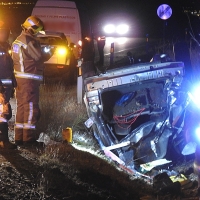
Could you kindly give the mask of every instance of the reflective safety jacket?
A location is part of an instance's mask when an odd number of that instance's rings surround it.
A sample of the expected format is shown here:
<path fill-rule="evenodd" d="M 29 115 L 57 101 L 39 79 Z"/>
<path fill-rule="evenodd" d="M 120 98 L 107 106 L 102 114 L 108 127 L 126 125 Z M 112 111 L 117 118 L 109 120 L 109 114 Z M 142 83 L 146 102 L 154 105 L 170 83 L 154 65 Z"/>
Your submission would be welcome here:
<path fill-rule="evenodd" d="M 39 42 L 35 37 L 24 31 L 22 31 L 21 35 L 17 37 L 17 39 L 13 42 L 12 47 L 12 56 L 14 64 L 15 76 L 16 78 L 31 79 L 41 81 L 43 80 L 43 73 L 44 67 L 43 62 L 47 59 L 43 53 L 41 49 L 41 46 Z"/>
<path fill-rule="evenodd" d="M 5 87 L 9 86 L 16 87 L 16 81 L 14 75 L 13 62 L 11 57 L 9 53 L 10 47 L 10 45 L 6 42 L 2 43 L 0 43 L 0 80 Z"/>

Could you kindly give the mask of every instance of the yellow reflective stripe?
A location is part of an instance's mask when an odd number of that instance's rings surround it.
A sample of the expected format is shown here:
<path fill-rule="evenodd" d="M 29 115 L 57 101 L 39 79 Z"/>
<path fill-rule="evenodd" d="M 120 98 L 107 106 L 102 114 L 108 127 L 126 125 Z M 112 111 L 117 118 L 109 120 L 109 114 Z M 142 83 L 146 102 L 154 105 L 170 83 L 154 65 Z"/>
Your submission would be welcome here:
<path fill-rule="evenodd" d="M 7 85 L 11 85 L 12 83 L 12 79 L 1 79 L 2 84 Z"/>
<path fill-rule="evenodd" d="M 24 129 L 35 129 L 37 127 L 35 125 L 31 124 L 24 124 Z"/>
<path fill-rule="evenodd" d="M 24 68 L 23 59 L 21 48 L 22 47 L 26 49 L 27 47 L 27 45 L 22 42 L 18 40 L 16 40 L 15 39 L 14 44 L 16 44 L 20 46 L 19 53 L 19 61 L 21 68 L 21 72 L 24 72 Z"/>
<path fill-rule="evenodd" d="M 15 123 L 15 128 L 19 128 L 23 129 L 24 125 L 23 123 Z"/>
<path fill-rule="evenodd" d="M 19 49 L 19 61 L 21 68 L 21 72 L 24 72 L 24 69 L 23 58 L 21 49 Z"/>
<path fill-rule="evenodd" d="M 22 46 L 26 49 L 27 48 L 27 44 L 24 43 L 18 40 L 15 40 L 14 43 L 15 44 L 19 45 L 21 47 Z"/>
<path fill-rule="evenodd" d="M 25 123 L 21 124 L 23 123 L 15 123 L 15 128 L 26 129 L 34 129 L 37 127 L 33 124 L 29 124 Z"/>
<path fill-rule="evenodd" d="M 43 80 L 43 76 L 41 75 L 39 75 L 27 73 L 15 71 L 15 77 L 22 78 L 34 79 L 35 80 L 42 81 Z"/>
<path fill-rule="evenodd" d="M 5 118 L 1 117 L 0 118 L 0 122 L 7 122 L 7 120 Z"/>
<path fill-rule="evenodd" d="M 33 102 L 29 102 L 29 113 L 28 120 L 28 124 L 31 124 L 32 119 L 33 115 Z"/>

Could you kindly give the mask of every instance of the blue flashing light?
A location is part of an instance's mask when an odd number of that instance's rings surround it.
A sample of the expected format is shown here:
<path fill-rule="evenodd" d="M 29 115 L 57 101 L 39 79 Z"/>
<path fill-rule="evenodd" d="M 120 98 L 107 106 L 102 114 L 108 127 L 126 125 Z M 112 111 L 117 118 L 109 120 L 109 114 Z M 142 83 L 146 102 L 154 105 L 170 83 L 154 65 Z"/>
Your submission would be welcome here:
<path fill-rule="evenodd" d="M 195 132 L 197 140 L 200 141 L 200 127 L 196 128 Z"/>

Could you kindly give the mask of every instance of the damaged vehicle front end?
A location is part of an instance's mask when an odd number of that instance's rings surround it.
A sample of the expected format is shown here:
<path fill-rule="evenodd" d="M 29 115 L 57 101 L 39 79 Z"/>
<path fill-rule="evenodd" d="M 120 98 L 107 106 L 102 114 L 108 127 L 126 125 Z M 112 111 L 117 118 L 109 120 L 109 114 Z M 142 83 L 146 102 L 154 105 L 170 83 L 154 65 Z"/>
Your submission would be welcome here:
<path fill-rule="evenodd" d="M 139 170 L 140 164 L 147 163 L 164 158 L 170 154 L 171 149 L 174 149 L 181 154 L 184 150 L 186 143 L 185 134 L 188 124 L 185 119 L 188 119 L 188 109 L 191 99 L 189 94 L 190 85 L 184 77 L 184 62 L 150 62 L 136 64 L 109 70 L 105 74 L 84 78 L 85 94 L 84 100 L 86 105 L 90 123 L 88 127 L 92 126 L 95 137 L 104 153 L 120 164 L 127 167 L 132 170 Z"/>

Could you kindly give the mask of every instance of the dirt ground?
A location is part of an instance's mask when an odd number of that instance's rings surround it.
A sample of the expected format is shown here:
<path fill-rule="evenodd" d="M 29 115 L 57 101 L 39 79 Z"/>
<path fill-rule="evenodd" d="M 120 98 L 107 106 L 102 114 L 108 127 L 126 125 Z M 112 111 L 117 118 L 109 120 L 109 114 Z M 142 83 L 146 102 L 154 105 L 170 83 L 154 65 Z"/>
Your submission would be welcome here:
<path fill-rule="evenodd" d="M 0 200 L 21 200 L 25 199 L 42 200 L 58 200 L 67 199 L 80 200 L 84 199 L 91 200 L 97 199 L 108 200 L 154 200 L 191 199 L 195 200 L 198 199 L 198 187 L 197 178 L 193 172 L 192 165 L 192 160 L 183 162 L 170 168 L 164 168 L 169 171 L 174 170 L 185 175 L 187 181 L 180 183 L 171 185 L 170 187 L 163 187 L 164 181 L 157 182 L 160 187 L 153 185 L 153 180 L 140 177 L 122 170 L 114 163 L 105 158 L 101 152 L 87 152 L 84 148 L 80 150 L 76 144 L 58 143 L 53 145 L 49 145 L 43 148 L 39 147 L 26 148 L 19 148 L 15 150 L 6 150 L 0 149 Z M 9 124 L 9 132 L 10 140 L 13 141 L 13 134 L 14 118 L 15 112 L 13 112 L 13 117 Z M 152 178 L 156 173 L 161 173 L 161 168 L 157 168 L 147 175 Z M 11 99 L 11 104 L 14 110 L 15 99 Z"/>

